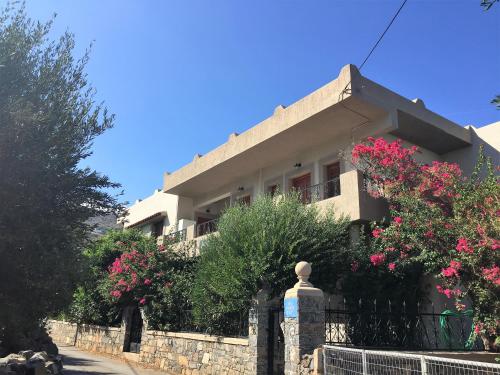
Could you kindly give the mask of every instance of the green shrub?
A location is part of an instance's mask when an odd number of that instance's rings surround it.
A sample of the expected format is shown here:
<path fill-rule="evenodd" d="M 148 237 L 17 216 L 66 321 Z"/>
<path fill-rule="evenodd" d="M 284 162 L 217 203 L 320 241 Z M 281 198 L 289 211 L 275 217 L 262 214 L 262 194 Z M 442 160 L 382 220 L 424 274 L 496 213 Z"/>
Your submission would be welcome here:
<path fill-rule="evenodd" d="M 209 236 L 202 248 L 200 263 L 197 273 L 193 293 L 194 313 L 197 323 L 213 330 L 222 328 L 228 315 L 232 315 L 248 311 L 252 298 L 261 288 L 269 288 L 273 296 L 280 296 L 297 281 L 293 270 L 297 262 L 303 260 L 310 262 L 314 266 L 311 281 L 314 285 L 326 291 L 332 291 L 339 276 L 337 271 L 345 268 L 346 255 L 350 249 L 349 228 L 349 220 L 345 218 L 335 219 L 332 211 L 321 215 L 314 205 L 304 206 L 296 194 L 288 194 L 275 199 L 269 196 L 258 197 L 249 207 L 240 205 L 228 208 L 218 222 L 218 233 Z"/>

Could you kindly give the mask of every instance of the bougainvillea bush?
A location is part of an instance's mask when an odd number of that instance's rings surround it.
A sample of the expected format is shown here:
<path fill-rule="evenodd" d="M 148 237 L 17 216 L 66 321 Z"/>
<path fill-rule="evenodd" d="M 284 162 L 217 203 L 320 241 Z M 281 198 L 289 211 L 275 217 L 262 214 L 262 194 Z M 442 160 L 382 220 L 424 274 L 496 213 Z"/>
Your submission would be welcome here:
<path fill-rule="evenodd" d="M 156 329 L 174 330 L 183 327 L 178 327 L 182 322 L 182 318 L 191 308 L 189 294 L 197 259 L 189 256 L 191 244 L 179 245 L 168 243 L 157 246 L 154 239 L 147 238 L 143 241 L 126 242 L 117 241 L 115 245 L 119 249 L 121 254 L 108 266 L 107 274 L 100 283 L 100 290 L 113 304 L 121 307 L 132 306 L 143 307 L 150 327 Z"/>
<path fill-rule="evenodd" d="M 364 172 L 369 192 L 373 196 L 386 198 L 390 206 L 391 221 L 374 227 L 371 235 L 374 239 L 370 261 L 373 267 L 383 267 L 395 274 L 419 263 L 427 273 L 437 276 L 437 291 L 454 302 L 457 311 L 462 312 L 466 307 L 465 301 L 469 299 L 472 303 L 475 328 L 475 333 L 481 335 L 488 349 L 498 347 L 500 332 L 500 188 L 496 167 L 480 153 L 475 170 L 471 176 L 464 176 L 459 166 L 452 163 L 436 161 L 429 165 L 419 162 L 415 157 L 419 151 L 417 147 L 405 148 L 400 140 L 389 142 L 381 138 L 369 138 L 353 148 L 352 159 L 357 168 Z"/>
<path fill-rule="evenodd" d="M 135 306 L 144 308 L 149 327 L 156 329 L 179 329 L 186 311 L 192 309 L 189 295 L 197 258 L 188 256 L 193 244 L 180 244 L 166 243 L 158 247 L 154 238 L 146 236 L 138 230 L 116 230 L 108 233 L 91 244 L 84 253 L 86 261 L 87 277 L 78 287 L 74 295 L 73 301 L 65 317 L 74 322 L 107 325 L 120 325 L 120 314 L 124 307 Z"/>

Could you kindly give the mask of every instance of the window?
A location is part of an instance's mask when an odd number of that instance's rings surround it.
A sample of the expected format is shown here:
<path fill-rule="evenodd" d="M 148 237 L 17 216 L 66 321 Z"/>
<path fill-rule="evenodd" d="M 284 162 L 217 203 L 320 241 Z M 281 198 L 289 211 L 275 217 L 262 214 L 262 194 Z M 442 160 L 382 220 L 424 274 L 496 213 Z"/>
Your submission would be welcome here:
<path fill-rule="evenodd" d="M 269 186 L 268 187 L 268 193 L 273 197 L 278 193 L 280 189 L 278 184 L 274 184 Z"/>
<path fill-rule="evenodd" d="M 324 199 L 334 197 L 340 195 L 340 165 L 339 161 L 334 163 L 330 164 L 325 167 L 325 172 L 326 180 L 324 184 Z"/>
<path fill-rule="evenodd" d="M 155 222 L 153 225 L 153 231 L 152 229 L 153 234 L 155 237 L 159 237 L 163 235 L 163 228 L 164 222 L 162 219 L 161 221 Z"/>
<path fill-rule="evenodd" d="M 308 173 L 306 174 L 292 179 L 292 190 L 297 191 L 300 193 L 302 202 L 305 204 L 311 203 L 311 175 L 312 174 Z"/>
<path fill-rule="evenodd" d="M 251 198 L 250 195 L 245 195 L 247 196 L 239 197 L 237 200 L 238 204 L 249 206 L 251 202 Z"/>

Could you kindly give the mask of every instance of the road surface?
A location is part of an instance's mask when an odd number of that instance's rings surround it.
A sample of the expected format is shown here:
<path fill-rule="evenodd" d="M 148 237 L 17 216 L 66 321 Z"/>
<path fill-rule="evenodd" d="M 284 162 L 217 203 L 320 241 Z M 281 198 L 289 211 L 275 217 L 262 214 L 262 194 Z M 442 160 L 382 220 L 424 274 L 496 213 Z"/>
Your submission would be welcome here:
<path fill-rule="evenodd" d="M 122 360 L 115 359 L 97 354 L 82 351 L 70 346 L 59 346 L 59 352 L 63 357 L 63 375 L 87 375 L 92 374 L 115 375 L 168 375 L 168 373 L 157 370 L 144 369 L 132 363 Z"/>

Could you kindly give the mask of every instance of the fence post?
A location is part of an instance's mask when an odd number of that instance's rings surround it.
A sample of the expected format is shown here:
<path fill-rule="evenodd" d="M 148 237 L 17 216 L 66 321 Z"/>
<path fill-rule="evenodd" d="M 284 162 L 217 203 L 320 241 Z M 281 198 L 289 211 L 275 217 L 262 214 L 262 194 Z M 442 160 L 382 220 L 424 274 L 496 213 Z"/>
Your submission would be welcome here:
<path fill-rule="evenodd" d="M 250 359 L 253 363 L 254 374 L 259 375 L 267 375 L 268 355 L 267 346 L 268 336 L 269 294 L 267 290 L 260 290 L 252 302 L 252 306 L 249 313 L 249 335 Z"/>
<path fill-rule="evenodd" d="M 423 354 L 421 357 L 421 369 L 422 375 L 426 375 L 428 374 L 427 367 L 426 357 Z"/>
<path fill-rule="evenodd" d="M 301 362 L 310 363 L 311 357 L 308 362 L 306 356 L 311 356 L 316 348 L 324 344 L 325 340 L 325 312 L 323 292 L 319 289 L 314 287 L 308 280 L 312 270 L 310 264 L 306 262 L 299 262 L 295 268 L 295 272 L 299 280 L 292 288 L 286 291 L 284 301 L 284 330 L 285 352 L 285 375 L 297 375 L 301 373 Z"/>
<path fill-rule="evenodd" d="M 368 375 L 368 365 L 367 361 L 366 352 L 365 350 L 362 350 L 362 367 L 363 375 Z"/>

